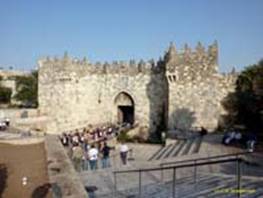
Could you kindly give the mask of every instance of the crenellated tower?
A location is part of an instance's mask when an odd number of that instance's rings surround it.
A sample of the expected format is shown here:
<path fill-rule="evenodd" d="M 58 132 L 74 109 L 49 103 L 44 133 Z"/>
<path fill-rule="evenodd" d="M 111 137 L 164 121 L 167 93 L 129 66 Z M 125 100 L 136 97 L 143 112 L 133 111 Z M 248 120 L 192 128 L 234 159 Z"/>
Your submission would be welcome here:
<path fill-rule="evenodd" d="M 172 42 L 164 56 L 164 63 L 166 70 L 165 75 L 168 82 L 168 128 L 170 129 L 179 128 L 186 129 L 203 126 L 210 130 L 214 128 L 218 125 L 218 121 L 223 110 L 221 105 L 221 101 L 226 94 L 233 90 L 235 79 L 233 75 L 223 76 L 218 71 L 218 45 L 216 40 L 214 43 L 205 48 L 200 41 L 193 50 L 185 43 L 183 50 L 178 50 Z"/>
<path fill-rule="evenodd" d="M 216 41 L 211 45 L 206 49 L 199 41 L 194 51 L 185 44 L 183 49 L 181 52 L 177 51 L 175 46 L 172 42 L 164 56 L 164 59 L 166 67 L 166 74 L 169 82 L 181 81 L 179 82 L 188 81 L 192 81 L 199 80 L 202 78 L 206 78 L 217 73 L 218 69 L 218 46 Z"/>

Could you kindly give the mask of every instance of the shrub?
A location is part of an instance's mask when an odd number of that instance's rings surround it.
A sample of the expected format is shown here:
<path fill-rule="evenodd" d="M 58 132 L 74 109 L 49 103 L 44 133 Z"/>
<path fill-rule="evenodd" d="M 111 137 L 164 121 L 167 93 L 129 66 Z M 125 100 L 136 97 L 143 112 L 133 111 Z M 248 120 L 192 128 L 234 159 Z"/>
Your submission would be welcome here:
<path fill-rule="evenodd" d="M 131 137 L 126 133 L 128 132 L 121 131 L 117 138 L 118 141 L 121 142 L 131 142 Z"/>
<path fill-rule="evenodd" d="M 26 76 L 20 76 L 16 77 L 16 88 L 17 94 L 16 92 L 15 98 L 16 100 L 21 102 L 25 107 L 37 107 L 38 103 L 38 73 L 37 71 L 33 71 L 30 75 Z"/>
<path fill-rule="evenodd" d="M 11 100 L 12 90 L 10 88 L 2 87 L 0 85 L 0 104 L 9 104 Z"/>

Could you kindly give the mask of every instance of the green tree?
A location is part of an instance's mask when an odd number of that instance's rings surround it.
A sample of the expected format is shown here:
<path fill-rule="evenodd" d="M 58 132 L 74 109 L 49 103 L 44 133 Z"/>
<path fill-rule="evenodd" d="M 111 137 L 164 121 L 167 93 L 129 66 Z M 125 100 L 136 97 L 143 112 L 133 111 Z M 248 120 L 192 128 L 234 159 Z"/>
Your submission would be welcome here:
<path fill-rule="evenodd" d="M 11 100 L 12 90 L 10 88 L 4 87 L 3 88 L 0 84 L 0 104 L 9 104 Z"/>
<path fill-rule="evenodd" d="M 9 88 L 3 87 L 1 84 L 2 79 L 3 81 L 3 76 L 0 75 L 0 104 L 9 104 L 11 100 L 12 90 Z"/>
<path fill-rule="evenodd" d="M 236 84 L 236 88 L 235 92 L 228 95 L 223 102 L 223 105 L 228 112 L 227 119 L 230 125 L 244 125 L 248 131 L 259 132 L 262 130 L 263 116 L 263 59 L 257 64 L 248 66 L 245 70 L 241 72 L 237 79 Z"/>
<path fill-rule="evenodd" d="M 33 71 L 30 75 L 26 76 L 20 76 L 16 77 L 16 90 L 17 92 L 15 96 L 14 96 L 16 100 L 21 102 L 24 105 L 35 107 L 37 107 L 38 103 L 37 99 L 38 97 L 38 73 L 37 71 Z"/>

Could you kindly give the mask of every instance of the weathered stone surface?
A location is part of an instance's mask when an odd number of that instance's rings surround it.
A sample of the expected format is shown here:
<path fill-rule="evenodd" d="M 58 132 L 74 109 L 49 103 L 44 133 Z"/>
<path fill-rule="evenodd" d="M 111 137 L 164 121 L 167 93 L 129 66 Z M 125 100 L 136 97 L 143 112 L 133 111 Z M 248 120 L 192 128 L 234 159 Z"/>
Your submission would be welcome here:
<path fill-rule="evenodd" d="M 52 185 L 52 189 L 53 197 L 62 197 L 71 198 L 78 197 L 83 198 L 88 197 L 84 187 L 67 154 L 65 150 L 57 137 L 53 136 L 47 136 L 45 140 L 45 146 L 47 155 L 48 165 L 48 173 L 50 182 Z"/>
<path fill-rule="evenodd" d="M 117 105 L 114 101 L 120 93 L 125 93 L 131 97 L 134 103 L 135 122 L 142 126 L 148 126 L 151 132 L 155 132 L 159 125 L 166 123 L 169 129 L 178 128 L 188 128 L 196 126 L 203 126 L 213 130 L 217 125 L 219 116 L 224 113 L 222 108 L 220 102 L 228 93 L 234 89 L 235 76 L 233 74 L 224 76 L 218 73 L 217 57 L 218 51 L 217 43 L 216 42 L 206 50 L 199 42 L 195 50 L 191 50 L 186 44 L 183 51 L 179 53 L 172 44 L 163 58 L 156 63 L 153 61 L 140 61 L 137 63 L 132 60 L 129 62 L 115 61 L 111 64 L 107 63 L 100 63 L 92 64 L 85 58 L 81 62 L 75 59 L 71 59 L 67 54 L 61 59 L 54 58 L 54 59 L 47 58 L 39 61 L 39 106 L 41 113 L 50 117 L 51 121 L 48 127 L 48 133 L 60 133 L 67 130 L 71 130 L 93 124 L 109 122 L 113 123 L 117 122 Z"/>

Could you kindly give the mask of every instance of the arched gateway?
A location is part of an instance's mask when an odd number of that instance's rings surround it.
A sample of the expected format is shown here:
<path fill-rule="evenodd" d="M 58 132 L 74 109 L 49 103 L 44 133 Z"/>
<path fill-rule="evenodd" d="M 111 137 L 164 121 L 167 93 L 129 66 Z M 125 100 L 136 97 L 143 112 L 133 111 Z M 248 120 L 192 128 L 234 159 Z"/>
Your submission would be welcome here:
<path fill-rule="evenodd" d="M 116 97 L 114 101 L 114 103 L 117 109 L 117 121 L 120 123 L 128 123 L 133 124 L 134 122 L 134 102 L 132 98 L 129 94 L 125 92 L 120 92 Z"/>

